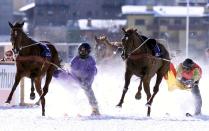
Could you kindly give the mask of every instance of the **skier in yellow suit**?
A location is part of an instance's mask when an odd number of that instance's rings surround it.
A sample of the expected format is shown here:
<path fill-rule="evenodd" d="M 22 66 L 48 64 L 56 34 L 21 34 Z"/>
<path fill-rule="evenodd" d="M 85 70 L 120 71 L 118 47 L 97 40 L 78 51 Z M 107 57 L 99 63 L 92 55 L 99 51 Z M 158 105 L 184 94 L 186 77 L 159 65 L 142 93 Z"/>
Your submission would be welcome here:
<path fill-rule="evenodd" d="M 191 90 L 191 92 L 194 98 L 195 102 L 195 110 L 194 115 L 199 115 L 201 114 L 202 100 L 198 84 L 202 74 L 202 70 L 200 66 L 197 64 L 191 59 L 188 58 L 184 60 L 182 64 L 181 62 L 177 68 L 176 81 L 177 86 L 180 86 L 178 87 L 183 88 Z"/>

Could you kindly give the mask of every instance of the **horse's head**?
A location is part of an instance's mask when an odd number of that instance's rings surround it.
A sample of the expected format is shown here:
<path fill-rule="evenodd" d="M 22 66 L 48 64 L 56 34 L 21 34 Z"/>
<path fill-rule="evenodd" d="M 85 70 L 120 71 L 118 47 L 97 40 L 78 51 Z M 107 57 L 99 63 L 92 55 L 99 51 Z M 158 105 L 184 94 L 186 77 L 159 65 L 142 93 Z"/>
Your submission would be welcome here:
<path fill-rule="evenodd" d="M 96 47 L 95 45 L 96 50 L 100 51 L 105 49 L 106 47 L 105 40 L 107 40 L 107 37 L 105 36 L 100 36 L 98 39 L 95 35 Z"/>
<path fill-rule="evenodd" d="M 96 55 L 99 57 L 99 56 L 103 57 L 105 54 L 106 50 L 106 46 L 104 42 L 105 37 L 101 37 L 97 38 L 95 35 L 95 43 L 96 41 L 95 46 Z"/>
<path fill-rule="evenodd" d="M 24 35 L 23 28 L 24 22 L 20 23 L 16 22 L 15 24 L 14 22 L 14 25 L 9 22 L 9 26 L 11 27 L 11 31 L 10 35 L 11 35 L 10 41 L 12 42 L 13 49 L 12 49 L 16 55 L 21 49 L 23 36 L 23 33 Z"/>
<path fill-rule="evenodd" d="M 131 28 L 126 30 L 123 28 L 122 27 L 123 34 L 124 32 L 124 37 L 122 39 L 123 52 L 122 57 L 124 59 L 126 59 L 132 52 L 134 50 L 143 42 L 140 35 L 137 33 L 137 29 L 133 29 Z"/>

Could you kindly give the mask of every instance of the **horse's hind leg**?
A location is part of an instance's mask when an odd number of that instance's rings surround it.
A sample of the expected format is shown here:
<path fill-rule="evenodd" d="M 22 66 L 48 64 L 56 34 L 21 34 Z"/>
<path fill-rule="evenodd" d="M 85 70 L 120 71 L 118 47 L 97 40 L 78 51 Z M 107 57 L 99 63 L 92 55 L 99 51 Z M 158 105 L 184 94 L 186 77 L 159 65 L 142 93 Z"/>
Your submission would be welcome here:
<path fill-rule="evenodd" d="M 157 75 L 157 78 L 156 83 L 153 89 L 153 93 L 149 100 L 148 101 L 146 105 L 151 106 L 154 98 L 156 94 L 157 94 L 159 90 L 159 86 L 162 80 L 163 76 L 161 75 Z"/>
<path fill-rule="evenodd" d="M 50 70 L 50 67 L 48 71 L 47 71 L 45 84 L 43 88 L 43 91 L 38 102 L 37 103 L 41 100 L 42 110 L 42 116 L 45 116 L 45 97 L 44 99 L 45 96 L 48 92 L 48 88 L 51 81 L 54 70 L 51 70 L 55 68 L 52 68 Z"/>
<path fill-rule="evenodd" d="M 35 92 L 34 83 L 34 78 L 31 78 L 31 88 L 30 99 L 33 100 L 35 99 L 35 95 L 34 90 Z"/>
<path fill-rule="evenodd" d="M 41 84 L 41 77 L 39 77 L 35 79 L 35 87 L 37 92 L 40 97 L 42 93 Z M 40 102 L 36 103 L 38 105 L 41 103 L 38 103 Z"/>
<path fill-rule="evenodd" d="M 122 107 L 122 103 L 123 105 L 125 95 L 128 89 L 129 83 L 130 85 L 130 80 L 133 74 L 130 72 L 126 70 L 125 75 L 125 83 L 122 95 L 120 101 L 117 105 L 118 107 Z"/>
<path fill-rule="evenodd" d="M 142 84 L 142 79 L 141 77 L 140 82 L 137 93 L 136 92 L 135 99 L 139 100 L 140 98 L 141 100 L 141 96 Z"/>
<path fill-rule="evenodd" d="M 21 79 L 21 77 L 19 73 L 17 73 L 15 77 L 15 81 L 13 85 L 12 89 L 5 103 L 10 103 L 11 100 L 14 92 L 15 91 L 17 86 L 19 83 Z"/>
<path fill-rule="evenodd" d="M 147 102 L 149 100 L 151 96 L 150 89 L 150 78 L 144 78 L 143 80 L 144 90 L 147 96 Z M 148 106 L 147 116 L 150 116 L 151 108 L 152 107 Z"/>

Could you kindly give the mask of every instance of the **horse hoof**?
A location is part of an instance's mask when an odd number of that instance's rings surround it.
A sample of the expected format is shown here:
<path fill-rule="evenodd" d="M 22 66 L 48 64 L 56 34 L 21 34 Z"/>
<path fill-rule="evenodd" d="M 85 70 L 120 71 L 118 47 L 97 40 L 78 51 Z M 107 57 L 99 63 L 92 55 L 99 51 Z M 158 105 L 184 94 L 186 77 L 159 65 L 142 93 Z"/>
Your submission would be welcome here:
<path fill-rule="evenodd" d="M 147 107 L 151 107 L 151 105 L 147 103 L 147 104 L 144 105 Z"/>
<path fill-rule="evenodd" d="M 140 100 L 141 98 L 141 93 L 137 93 L 135 96 L 135 99 Z"/>
<path fill-rule="evenodd" d="M 123 107 L 121 106 L 123 105 L 119 104 L 117 105 L 116 106 L 116 107 L 121 108 Z"/>
<path fill-rule="evenodd" d="M 30 99 L 33 100 L 35 99 L 35 93 L 31 93 L 30 95 Z"/>
<path fill-rule="evenodd" d="M 6 107 L 10 106 L 10 103 L 9 102 L 6 102 L 2 105 Z"/>
<path fill-rule="evenodd" d="M 7 100 L 5 103 L 6 104 L 10 104 L 10 101 Z"/>

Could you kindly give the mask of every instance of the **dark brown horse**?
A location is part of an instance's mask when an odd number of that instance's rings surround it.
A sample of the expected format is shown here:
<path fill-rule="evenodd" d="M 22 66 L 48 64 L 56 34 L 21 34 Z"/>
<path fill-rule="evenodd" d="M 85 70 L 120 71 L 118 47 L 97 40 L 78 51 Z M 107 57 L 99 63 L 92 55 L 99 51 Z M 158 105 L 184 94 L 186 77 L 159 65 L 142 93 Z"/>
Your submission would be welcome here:
<path fill-rule="evenodd" d="M 10 103 L 11 100 L 14 92 L 22 77 L 27 77 L 31 79 L 31 93 L 30 97 L 33 99 L 35 98 L 33 81 L 34 83 L 35 81 L 35 87 L 40 97 L 39 101 L 37 102 L 41 101 L 42 109 L 42 116 L 46 115 L 45 114 L 45 100 L 44 96 L 47 94 L 49 85 L 51 81 L 54 71 L 60 66 L 60 62 L 56 48 L 51 44 L 48 42 L 37 42 L 30 38 L 24 33 L 23 28 L 24 22 L 20 23 L 15 23 L 14 25 L 9 22 L 9 24 L 11 28 L 11 40 L 13 48 L 14 53 L 17 55 L 16 60 L 16 66 L 17 70 L 14 84 L 6 102 L 6 103 Z M 46 77 L 45 83 L 44 85 L 43 90 L 42 92 L 41 83 L 42 79 L 45 75 Z"/>
<path fill-rule="evenodd" d="M 122 107 L 122 106 L 126 92 L 127 92 L 131 77 L 135 75 L 141 78 L 140 85 L 139 83 L 138 91 L 135 96 L 136 100 L 141 98 L 141 93 L 142 85 L 143 83 L 144 90 L 147 96 L 147 101 L 146 105 L 148 106 L 147 116 L 150 116 L 151 109 L 151 105 L 155 96 L 158 92 L 159 90 L 159 86 L 162 80 L 164 75 L 166 75 L 169 69 L 170 59 L 169 54 L 165 47 L 164 46 L 153 39 L 149 39 L 145 40 L 142 36 L 137 33 L 137 30 L 131 29 L 127 29 L 126 31 L 123 27 L 124 36 L 122 39 L 122 43 L 124 51 L 123 56 L 124 59 L 126 63 L 125 79 L 125 83 L 122 95 L 120 101 L 117 106 Z M 162 55 L 161 57 L 157 57 L 153 56 L 153 52 L 151 48 L 150 49 L 150 44 L 157 44 L 152 42 L 156 42 L 159 47 L 161 51 Z M 151 96 L 150 89 L 150 82 L 152 78 L 155 74 L 157 75 L 156 80 L 156 82 L 153 89 L 153 93 Z"/>
<path fill-rule="evenodd" d="M 122 45 L 121 46 L 121 42 L 110 42 L 108 38 L 105 36 L 101 36 L 97 38 L 95 35 L 95 42 L 96 40 L 95 47 L 95 51 L 96 59 L 99 61 L 109 59 L 115 58 L 113 57 L 118 53 L 119 49 Z"/>

